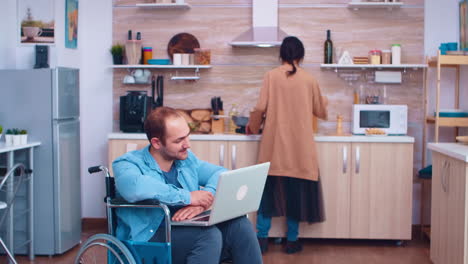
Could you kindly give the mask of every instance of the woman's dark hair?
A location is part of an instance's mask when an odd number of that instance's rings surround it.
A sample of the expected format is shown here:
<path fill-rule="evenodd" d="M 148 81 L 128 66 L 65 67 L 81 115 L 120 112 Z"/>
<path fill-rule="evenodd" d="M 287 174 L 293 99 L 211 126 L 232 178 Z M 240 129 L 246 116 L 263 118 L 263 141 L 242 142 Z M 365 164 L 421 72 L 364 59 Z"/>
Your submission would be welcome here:
<path fill-rule="evenodd" d="M 292 71 L 288 71 L 287 74 L 288 77 L 296 73 L 296 67 L 294 63 L 295 61 L 299 61 L 303 59 L 305 54 L 305 50 L 303 45 L 301 41 L 296 37 L 292 36 L 287 36 L 289 37 L 284 38 L 280 48 L 280 58 L 283 62 L 287 62 L 288 64 L 292 65 L 293 69 Z"/>

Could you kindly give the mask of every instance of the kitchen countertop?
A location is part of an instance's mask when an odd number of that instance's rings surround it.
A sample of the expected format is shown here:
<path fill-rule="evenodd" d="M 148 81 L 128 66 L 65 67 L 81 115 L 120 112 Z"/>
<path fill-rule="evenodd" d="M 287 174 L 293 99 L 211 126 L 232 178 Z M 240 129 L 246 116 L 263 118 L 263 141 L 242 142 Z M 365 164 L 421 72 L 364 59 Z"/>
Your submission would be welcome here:
<path fill-rule="evenodd" d="M 458 159 L 465 162 L 468 162 L 468 145 L 459 143 L 428 143 L 428 149 L 444 154 L 453 158 Z"/>
<path fill-rule="evenodd" d="M 315 141 L 320 142 L 368 142 L 391 143 L 414 143 L 414 138 L 409 136 L 363 136 L 359 135 L 345 136 L 330 136 L 317 134 L 315 137 Z M 191 134 L 190 137 L 191 140 L 195 140 L 232 141 L 258 141 L 261 139 L 261 135 L 254 135 L 232 134 Z M 142 139 L 146 140 L 146 134 L 142 133 L 112 133 L 108 135 L 108 139 Z"/>

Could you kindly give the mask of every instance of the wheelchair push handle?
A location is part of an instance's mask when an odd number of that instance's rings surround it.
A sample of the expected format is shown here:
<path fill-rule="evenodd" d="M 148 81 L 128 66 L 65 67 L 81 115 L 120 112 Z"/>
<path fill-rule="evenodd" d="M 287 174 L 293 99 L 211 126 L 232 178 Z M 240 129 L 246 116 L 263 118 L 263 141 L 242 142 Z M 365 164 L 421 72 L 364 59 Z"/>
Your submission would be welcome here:
<path fill-rule="evenodd" d="M 88 172 L 91 174 L 102 171 L 102 166 L 93 166 L 88 168 Z"/>

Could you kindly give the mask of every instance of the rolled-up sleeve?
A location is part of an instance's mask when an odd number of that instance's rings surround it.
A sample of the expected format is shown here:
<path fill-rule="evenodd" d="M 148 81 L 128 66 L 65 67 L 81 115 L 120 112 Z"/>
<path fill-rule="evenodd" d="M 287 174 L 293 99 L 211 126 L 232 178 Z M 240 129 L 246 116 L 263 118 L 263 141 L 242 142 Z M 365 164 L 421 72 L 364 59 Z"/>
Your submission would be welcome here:
<path fill-rule="evenodd" d="M 126 200 L 132 203 L 148 199 L 156 199 L 163 203 L 170 205 L 185 205 L 190 204 L 190 192 L 181 188 L 178 188 L 173 185 L 167 184 L 159 179 L 154 175 L 149 175 L 142 173 L 138 165 L 129 160 L 123 159 L 119 159 L 113 162 L 113 169 L 115 176 L 115 181 L 116 187 L 120 195 Z"/>

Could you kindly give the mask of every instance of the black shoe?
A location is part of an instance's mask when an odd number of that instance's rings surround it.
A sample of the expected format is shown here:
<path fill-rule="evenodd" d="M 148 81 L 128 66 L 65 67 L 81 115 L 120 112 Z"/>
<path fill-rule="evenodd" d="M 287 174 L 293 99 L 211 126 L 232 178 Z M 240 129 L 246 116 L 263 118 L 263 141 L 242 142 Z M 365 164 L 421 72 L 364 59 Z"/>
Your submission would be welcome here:
<path fill-rule="evenodd" d="M 259 237 L 257 238 L 258 240 L 261 251 L 262 254 L 266 253 L 268 250 L 268 238 L 261 238 Z"/>
<path fill-rule="evenodd" d="M 294 254 L 298 252 L 302 251 L 302 244 L 298 241 L 300 240 L 295 240 L 297 241 L 287 241 L 286 243 L 285 250 L 284 248 L 285 253 L 290 254 Z"/>

